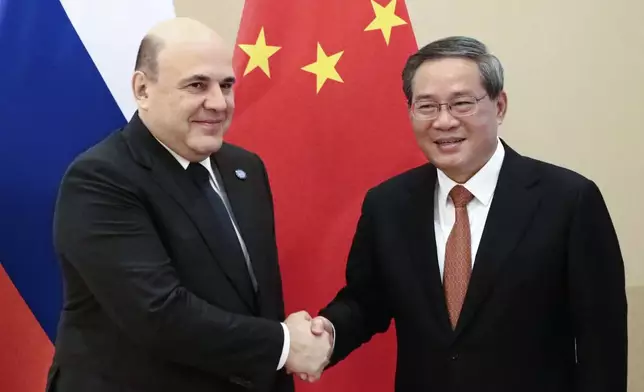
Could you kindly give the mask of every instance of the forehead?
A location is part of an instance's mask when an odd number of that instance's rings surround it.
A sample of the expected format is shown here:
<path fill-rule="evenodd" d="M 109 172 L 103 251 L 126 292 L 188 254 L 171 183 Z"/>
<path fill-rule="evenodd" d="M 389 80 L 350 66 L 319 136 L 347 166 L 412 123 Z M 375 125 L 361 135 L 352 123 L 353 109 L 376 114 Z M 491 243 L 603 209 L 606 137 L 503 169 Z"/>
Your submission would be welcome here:
<path fill-rule="evenodd" d="M 225 47 L 216 43 L 205 41 L 170 45 L 160 51 L 158 60 L 160 77 L 166 77 L 174 79 L 180 79 L 192 75 L 198 74 L 207 76 L 217 80 L 233 77 L 232 52 Z"/>
<path fill-rule="evenodd" d="M 412 82 L 412 90 L 414 96 L 421 95 L 430 95 L 440 97 L 447 97 L 458 94 L 476 94 L 480 93 L 483 87 L 479 70 L 478 65 L 472 60 L 460 58 L 443 58 L 445 59 L 432 60 L 424 62 L 417 70 Z"/>

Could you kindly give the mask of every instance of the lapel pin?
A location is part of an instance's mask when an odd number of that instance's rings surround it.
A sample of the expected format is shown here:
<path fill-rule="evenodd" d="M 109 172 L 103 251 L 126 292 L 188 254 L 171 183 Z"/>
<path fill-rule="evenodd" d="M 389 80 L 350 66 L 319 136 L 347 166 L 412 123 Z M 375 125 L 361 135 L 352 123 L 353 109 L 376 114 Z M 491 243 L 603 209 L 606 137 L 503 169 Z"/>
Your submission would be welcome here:
<path fill-rule="evenodd" d="M 245 171 L 241 169 L 237 169 L 235 172 L 236 175 L 238 179 L 243 180 L 245 180 L 247 177 L 247 175 Z"/>

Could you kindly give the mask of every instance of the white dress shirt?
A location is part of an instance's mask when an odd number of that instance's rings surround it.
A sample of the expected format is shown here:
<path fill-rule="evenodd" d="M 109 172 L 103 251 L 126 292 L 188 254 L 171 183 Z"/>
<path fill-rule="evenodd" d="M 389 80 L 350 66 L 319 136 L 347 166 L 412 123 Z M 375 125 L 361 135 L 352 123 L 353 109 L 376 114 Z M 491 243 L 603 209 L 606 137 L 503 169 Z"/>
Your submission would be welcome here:
<path fill-rule="evenodd" d="M 474 197 L 467 207 L 471 233 L 472 266 L 474 264 L 483 231 L 498 179 L 505 153 L 502 143 L 498 139 L 496 151 L 484 166 L 462 186 L 472 193 Z M 449 193 L 457 183 L 451 179 L 443 172 L 437 169 L 437 178 L 434 201 L 434 222 L 435 236 L 440 273 L 442 280 L 444 271 L 445 253 L 446 243 L 455 221 L 455 209 Z"/>
<path fill-rule="evenodd" d="M 497 138 L 497 147 L 493 155 L 483 167 L 463 185 L 467 189 L 474 195 L 474 199 L 467 206 L 470 223 L 471 237 L 472 265 L 474 262 L 498 179 L 505 153 L 502 143 Z M 442 281 L 444 268 L 446 242 L 455 220 L 455 209 L 449 193 L 454 186 L 458 185 L 443 172 L 437 169 L 437 179 L 434 196 L 434 225 L 440 273 Z M 331 323 L 333 330 L 333 347 L 335 342 L 335 328 Z"/>
<path fill-rule="evenodd" d="M 232 217 L 232 213 L 229 208 L 229 204 L 226 201 L 227 199 L 225 191 L 221 185 L 218 182 L 211 165 L 210 158 L 207 158 L 199 163 L 207 169 L 210 176 L 210 184 L 216 192 L 222 199 L 230 217 L 242 249 L 245 258 L 248 262 L 250 259 L 246 246 L 236 222 Z M 290 335 L 287 326 L 283 323 L 281 323 L 284 331 L 284 341 L 282 353 L 278 363 L 277 370 L 280 370 L 285 364 L 290 348 Z M 164 144 L 159 141 L 160 144 L 164 146 L 181 165 L 184 169 L 188 168 L 190 161 L 179 155 Z"/>

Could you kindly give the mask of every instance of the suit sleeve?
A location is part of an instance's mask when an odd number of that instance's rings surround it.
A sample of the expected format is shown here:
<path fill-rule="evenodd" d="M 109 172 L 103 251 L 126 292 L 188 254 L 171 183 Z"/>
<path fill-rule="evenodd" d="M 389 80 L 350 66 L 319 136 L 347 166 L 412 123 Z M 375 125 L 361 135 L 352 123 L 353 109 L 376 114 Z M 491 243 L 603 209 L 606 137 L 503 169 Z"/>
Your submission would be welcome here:
<path fill-rule="evenodd" d="M 345 275 L 346 283 L 336 296 L 325 308 L 320 311 L 320 315 L 328 319 L 333 324 L 335 331 L 334 350 L 329 362 L 330 367 L 348 356 L 351 352 L 370 340 L 375 334 L 385 332 L 389 327 L 392 317 L 383 294 L 384 290 L 377 262 L 375 231 L 369 193 L 364 202 L 363 207 L 347 262 Z"/>
<path fill-rule="evenodd" d="M 205 301 L 182 286 L 171 260 L 159 238 L 144 199 L 138 196 L 134 185 L 107 162 L 82 160 L 71 165 L 62 182 L 55 217 L 55 241 L 58 253 L 74 267 L 105 312 L 129 337 L 161 357 L 227 378 L 236 377 L 252 380 L 261 379 L 275 372 L 282 349 L 284 333 L 280 322 L 227 312 Z"/>
<path fill-rule="evenodd" d="M 266 168 L 261 158 L 257 154 L 253 154 L 256 161 L 261 170 L 264 184 L 267 191 L 269 203 L 270 203 L 271 215 L 274 216 L 274 208 L 273 197 L 270 182 Z M 282 323 L 284 338 L 281 355 L 277 367 L 278 370 L 282 370 L 284 367 L 290 351 L 290 333 L 285 323 Z M 283 295 L 282 280 L 279 268 L 278 267 L 277 272 L 279 278 L 279 282 L 277 282 L 276 287 L 278 294 L 278 298 L 282 299 Z M 272 241 L 276 241 L 275 225 L 273 223 L 270 234 Z M 272 248 L 273 251 L 272 258 L 278 260 L 277 248 Z M 278 316 L 283 320 L 287 317 L 282 313 Z M 281 308 L 283 308 L 283 304 L 281 304 Z"/>
<path fill-rule="evenodd" d="M 576 335 L 577 353 L 576 392 L 626 392 L 627 376 L 627 308 L 624 265 L 617 237 L 608 211 L 599 189 L 593 182 L 588 182 L 579 194 L 570 232 L 569 245 L 569 275 L 570 303 Z"/>

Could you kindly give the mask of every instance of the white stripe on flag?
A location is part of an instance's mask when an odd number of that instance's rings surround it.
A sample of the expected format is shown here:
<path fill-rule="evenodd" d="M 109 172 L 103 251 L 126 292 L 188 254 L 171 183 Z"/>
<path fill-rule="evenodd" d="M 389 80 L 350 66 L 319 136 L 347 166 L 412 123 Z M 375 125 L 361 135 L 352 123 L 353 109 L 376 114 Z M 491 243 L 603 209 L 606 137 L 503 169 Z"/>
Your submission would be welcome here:
<path fill-rule="evenodd" d="M 147 31 L 158 22 L 176 16 L 172 0 L 60 0 L 76 31 L 99 71 L 124 116 L 128 121 L 136 109 L 136 104 L 133 98 L 131 87 L 131 78 L 140 41 Z"/>

